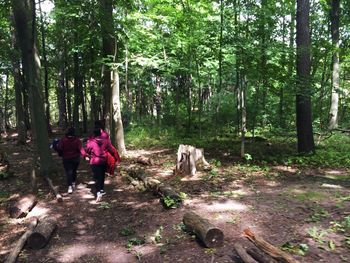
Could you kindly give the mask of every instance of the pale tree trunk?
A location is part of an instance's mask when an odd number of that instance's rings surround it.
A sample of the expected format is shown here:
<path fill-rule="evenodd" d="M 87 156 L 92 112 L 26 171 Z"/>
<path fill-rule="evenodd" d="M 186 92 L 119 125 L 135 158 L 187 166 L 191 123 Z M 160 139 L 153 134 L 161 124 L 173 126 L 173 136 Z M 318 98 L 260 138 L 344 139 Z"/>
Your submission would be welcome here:
<path fill-rule="evenodd" d="M 240 122 L 241 130 L 241 153 L 240 151 L 241 158 L 244 158 L 245 156 L 245 144 L 246 124 L 246 117 L 247 119 L 246 110 L 246 82 L 243 76 L 240 79 L 240 86 L 239 90 L 240 96 L 240 100 L 241 120 L 241 124 Z"/>
<path fill-rule="evenodd" d="M 27 132 L 25 123 L 23 106 L 22 91 L 22 86 L 23 84 L 21 79 L 21 75 L 19 59 L 17 38 L 14 29 L 11 29 L 12 51 L 11 59 L 12 61 L 12 71 L 14 82 L 15 95 L 16 115 L 16 127 L 18 134 L 18 144 L 26 144 L 26 132 Z"/>
<path fill-rule="evenodd" d="M 338 123 L 338 112 L 339 96 L 340 80 L 339 76 L 340 72 L 339 49 L 340 42 L 339 41 L 339 22 L 340 4 L 340 0 L 331 0 L 331 12 L 330 16 L 331 24 L 331 32 L 333 48 L 332 67 L 332 88 L 331 103 L 329 115 L 329 129 L 333 129 L 337 127 Z"/>
<path fill-rule="evenodd" d="M 298 150 L 299 153 L 308 153 L 313 152 L 315 147 L 313 135 L 311 100 L 311 94 L 310 71 L 311 69 L 310 52 L 311 41 L 309 23 L 309 15 L 310 5 L 309 0 L 297 0 L 296 29 L 297 56 L 296 61 L 297 72 L 296 89 L 296 124 L 297 128 Z"/>
<path fill-rule="evenodd" d="M 23 70 L 25 74 L 26 83 L 28 84 L 29 97 L 31 113 L 32 127 L 35 149 L 36 147 L 36 154 L 39 158 L 39 162 L 42 175 L 48 177 L 51 171 L 53 166 L 51 153 L 48 144 L 49 142 L 44 109 L 40 85 L 40 61 L 36 45 L 35 5 L 34 1 L 20 1 L 12 0 L 12 5 L 18 37 L 20 47 L 21 47 L 23 62 Z"/>
<path fill-rule="evenodd" d="M 162 100 L 161 95 L 161 79 L 159 75 L 157 73 L 155 79 L 156 85 L 156 93 L 154 98 L 154 102 L 156 110 L 157 125 L 158 127 L 159 128 L 161 124 L 161 104 Z"/>
<path fill-rule="evenodd" d="M 57 97 L 58 108 L 59 112 L 59 127 L 64 130 L 67 126 L 67 121 L 66 100 L 66 96 L 65 77 L 64 57 L 62 49 L 58 54 L 59 54 L 60 63 L 58 75 Z"/>
<path fill-rule="evenodd" d="M 74 52 L 73 57 L 74 63 L 74 96 L 73 115 L 73 125 L 75 129 L 78 134 L 80 133 L 80 121 L 79 115 L 80 95 L 80 89 L 79 91 L 80 86 L 79 63 L 79 57 L 77 52 Z"/>

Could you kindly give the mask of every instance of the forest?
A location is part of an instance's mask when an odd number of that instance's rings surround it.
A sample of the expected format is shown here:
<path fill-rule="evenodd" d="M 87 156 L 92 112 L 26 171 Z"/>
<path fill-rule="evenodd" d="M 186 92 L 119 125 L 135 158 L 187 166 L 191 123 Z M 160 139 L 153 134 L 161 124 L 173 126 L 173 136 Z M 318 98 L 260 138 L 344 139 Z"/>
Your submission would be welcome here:
<path fill-rule="evenodd" d="M 111 0 L 0 0 L 0 262 L 236 262 L 350 262 L 350 0 Z M 100 124 L 121 157 L 121 163 L 105 179 L 106 194 L 99 202 L 96 176 L 88 156 L 79 161 L 76 189 L 67 191 L 65 157 L 53 149 L 53 140 L 63 140 L 72 129 L 85 151 L 96 130 L 96 123 Z"/>

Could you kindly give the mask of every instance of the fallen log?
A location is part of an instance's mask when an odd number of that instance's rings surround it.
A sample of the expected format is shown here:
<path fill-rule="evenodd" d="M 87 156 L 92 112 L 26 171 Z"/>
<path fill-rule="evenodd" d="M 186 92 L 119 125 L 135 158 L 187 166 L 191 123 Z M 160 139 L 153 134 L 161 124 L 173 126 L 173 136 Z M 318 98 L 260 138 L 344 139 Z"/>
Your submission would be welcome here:
<path fill-rule="evenodd" d="M 153 165 L 153 161 L 150 157 L 140 156 L 138 157 L 136 162 L 143 165 Z"/>
<path fill-rule="evenodd" d="M 244 236 L 246 237 L 252 242 L 260 249 L 267 253 L 268 254 L 272 257 L 280 261 L 283 260 L 288 263 L 299 263 L 299 262 L 287 253 L 269 243 L 262 238 L 256 235 L 249 229 L 245 229 L 244 232 Z"/>
<path fill-rule="evenodd" d="M 23 197 L 19 200 L 12 206 L 11 206 L 9 210 L 11 219 L 12 218 L 20 218 L 24 217 L 34 208 L 37 203 L 37 201 L 36 196 L 30 194 Z"/>
<path fill-rule="evenodd" d="M 233 246 L 240 258 L 242 259 L 244 263 L 259 263 L 259 262 L 252 258 L 243 247 L 239 242 L 236 242 Z"/>
<path fill-rule="evenodd" d="M 188 230 L 192 232 L 203 242 L 205 246 L 209 248 L 218 247 L 222 246 L 223 244 L 224 235 L 222 231 L 209 222 L 208 220 L 201 217 L 192 211 L 188 211 L 190 212 L 186 212 L 183 218 L 183 222 Z"/>
<path fill-rule="evenodd" d="M 169 186 L 165 186 L 161 184 L 157 188 L 157 192 L 155 193 L 161 197 L 161 199 L 160 199 L 164 207 L 165 206 L 167 208 L 173 208 L 178 207 L 181 205 L 182 201 L 182 199 L 180 195 L 174 190 L 170 187 Z M 171 199 L 171 204 L 167 204 L 167 200 L 168 200 Z"/>
<path fill-rule="evenodd" d="M 38 222 L 38 220 L 35 216 L 34 218 L 32 218 L 30 222 L 27 230 L 21 237 L 17 242 L 11 253 L 10 253 L 5 262 L 6 263 L 15 263 L 17 258 L 21 251 L 24 245 L 28 238 L 32 233 Z"/>
<path fill-rule="evenodd" d="M 270 256 L 266 254 L 262 251 L 255 247 L 251 248 L 249 248 L 247 249 L 247 253 L 253 257 L 256 260 L 261 263 L 278 263 L 278 261 L 274 259 Z"/>
<path fill-rule="evenodd" d="M 28 238 L 28 239 L 27 243 L 29 248 L 36 249 L 40 249 L 44 247 L 48 242 L 53 232 L 57 226 L 56 220 L 50 218 L 46 218 L 39 222 L 37 226 Z"/>

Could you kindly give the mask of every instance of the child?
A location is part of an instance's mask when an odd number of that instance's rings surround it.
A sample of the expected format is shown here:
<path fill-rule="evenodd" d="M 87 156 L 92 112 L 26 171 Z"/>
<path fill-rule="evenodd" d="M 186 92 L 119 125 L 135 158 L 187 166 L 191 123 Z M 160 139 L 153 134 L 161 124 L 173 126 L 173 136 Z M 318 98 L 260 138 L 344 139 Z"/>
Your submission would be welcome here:
<path fill-rule="evenodd" d="M 65 135 L 58 143 L 57 147 L 58 151 L 63 160 L 63 164 L 66 174 L 67 178 L 68 192 L 70 195 L 75 189 L 76 185 L 77 171 L 80 161 L 80 156 L 85 156 L 85 151 L 82 147 L 82 144 L 79 138 L 75 134 L 75 130 L 73 127 L 68 129 L 67 133 Z"/>
<path fill-rule="evenodd" d="M 104 190 L 104 186 L 105 174 L 107 166 L 107 152 L 109 152 L 115 159 L 119 158 L 118 153 L 112 145 L 109 139 L 102 135 L 100 128 L 95 127 L 93 132 L 93 136 L 89 138 L 87 144 L 86 149 L 87 157 L 89 158 L 89 162 L 93 173 L 96 187 L 96 201 L 99 202 L 104 194 L 105 194 Z"/>

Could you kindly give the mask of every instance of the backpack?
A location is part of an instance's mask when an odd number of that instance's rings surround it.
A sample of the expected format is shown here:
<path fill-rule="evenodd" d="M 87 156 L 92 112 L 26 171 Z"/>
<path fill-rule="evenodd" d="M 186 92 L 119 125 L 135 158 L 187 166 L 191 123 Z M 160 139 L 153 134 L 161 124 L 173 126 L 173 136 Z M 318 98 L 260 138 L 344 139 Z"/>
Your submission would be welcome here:
<path fill-rule="evenodd" d="M 57 152 L 60 157 L 64 154 L 63 153 L 58 147 L 59 142 L 60 140 L 56 138 L 55 138 L 50 146 L 50 148 L 51 148 L 55 151 Z"/>

